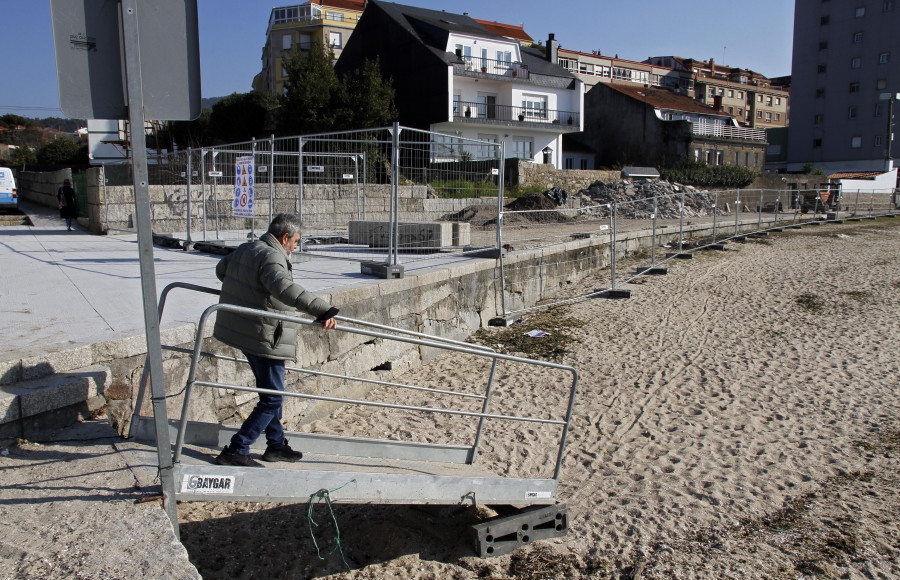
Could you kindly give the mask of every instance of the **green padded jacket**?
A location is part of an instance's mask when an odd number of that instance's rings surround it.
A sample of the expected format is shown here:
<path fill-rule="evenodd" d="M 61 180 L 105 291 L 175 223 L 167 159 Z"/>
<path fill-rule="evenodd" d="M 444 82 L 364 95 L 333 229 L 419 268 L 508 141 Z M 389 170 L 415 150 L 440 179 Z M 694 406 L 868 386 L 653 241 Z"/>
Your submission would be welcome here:
<path fill-rule="evenodd" d="M 291 258 L 273 234 L 266 233 L 256 241 L 244 243 L 217 264 L 216 275 L 223 282 L 219 304 L 228 304 L 294 316 L 298 310 L 310 314 L 320 321 L 334 316 L 339 312 L 326 301 L 293 282 Z M 265 317 L 251 317 L 221 310 L 216 313 L 214 336 L 225 344 L 261 357 L 284 360 L 296 360 L 297 325 Z"/>

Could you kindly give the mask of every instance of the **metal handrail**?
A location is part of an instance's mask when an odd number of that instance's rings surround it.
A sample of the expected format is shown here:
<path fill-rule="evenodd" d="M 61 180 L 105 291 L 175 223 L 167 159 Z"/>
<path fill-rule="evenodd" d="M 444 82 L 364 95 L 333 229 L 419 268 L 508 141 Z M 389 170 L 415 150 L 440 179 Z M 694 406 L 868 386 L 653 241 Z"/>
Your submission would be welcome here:
<path fill-rule="evenodd" d="M 174 461 L 178 462 L 184 442 L 193 388 L 195 385 L 265 393 L 326 401 L 427 412 L 478 417 L 482 423 L 487 419 L 515 420 L 563 426 L 553 478 L 558 479 L 573 409 L 578 377 L 576 369 L 567 365 L 501 354 L 458 344 L 435 337 L 431 340 L 414 337 L 399 336 L 361 328 L 339 327 L 335 330 L 371 337 L 463 353 L 492 359 L 491 382 L 493 378 L 496 361 L 503 360 L 563 370 L 572 373 L 572 381 L 565 419 L 548 419 L 491 414 L 484 409 L 480 412 L 432 407 L 421 407 L 299 393 L 266 390 L 197 380 L 196 376 L 200 358 L 203 334 L 209 318 L 214 312 L 225 311 L 252 317 L 266 318 L 310 326 L 320 326 L 320 323 L 303 318 L 226 304 L 218 304 L 208 307 L 202 314 L 198 326 L 191 366 L 184 392 L 184 400 L 174 452 Z M 485 407 L 490 396 L 490 383 L 485 396 Z M 477 438 L 472 458 L 472 462 L 477 452 Z"/>
<path fill-rule="evenodd" d="M 535 108 L 467 101 L 458 101 L 453 103 L 454 107 L 453 115 L 456 120 L 468 119 L 472 121 L 487 122 L 506 122 L 537 123 L 543 126 L 548 124 L 572 126 L 574 128 L 580 127 L 580 113 L 576 111 L 557 110 L 542 108 Z"/>

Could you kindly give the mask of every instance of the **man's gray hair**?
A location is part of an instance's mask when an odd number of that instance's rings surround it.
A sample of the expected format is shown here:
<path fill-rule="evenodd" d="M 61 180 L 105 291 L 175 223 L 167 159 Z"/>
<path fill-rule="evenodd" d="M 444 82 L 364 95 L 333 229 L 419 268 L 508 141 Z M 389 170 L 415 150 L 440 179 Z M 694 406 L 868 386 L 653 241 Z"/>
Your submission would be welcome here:
<path fill-rule="evenodd" d="M 301 220 L 298 215 L 289 213 L 280 213 L 275 216 L 267 231 L 279 240 L 286 234 L 291 238 L 301 231 Z"/>

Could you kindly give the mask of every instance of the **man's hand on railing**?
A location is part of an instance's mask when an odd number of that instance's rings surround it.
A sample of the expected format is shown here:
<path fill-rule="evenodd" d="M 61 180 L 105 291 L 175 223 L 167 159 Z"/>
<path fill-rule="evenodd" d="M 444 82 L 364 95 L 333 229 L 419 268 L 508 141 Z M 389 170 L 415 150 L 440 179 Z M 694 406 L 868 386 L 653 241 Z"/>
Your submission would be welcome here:
<path fill-rule="evenodd" d="M 334 318 L 330 318 L 328 319 L 320 322 L 325 330 L 332 330 L 336 328 L 336 322 Z"/>

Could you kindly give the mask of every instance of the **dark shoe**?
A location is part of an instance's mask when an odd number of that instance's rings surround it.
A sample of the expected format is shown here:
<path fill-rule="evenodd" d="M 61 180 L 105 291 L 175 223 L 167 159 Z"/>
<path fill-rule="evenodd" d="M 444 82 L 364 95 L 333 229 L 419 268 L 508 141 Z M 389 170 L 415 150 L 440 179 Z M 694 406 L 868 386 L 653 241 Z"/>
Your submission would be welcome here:
<path fill-rule="evenodd" d="M 303 456 L 302 452 L 296 451 L 291 448 L 286 441 L 283 447 L 280 448 L 268 447 L 261 458 L 263 461 L 270 462 L 276 462 L 280 461 L 287 462 L 296 462 L 301 460 Z"/>
<path fill-rule="evenodd" d="M 216 462 L 221 465 L 239 466 L 246 467 L 263 467 L 260 463 L 251 458 L 250 455 L 245 455 L 233 452 L 226 446 L 216 459 Z"/>

